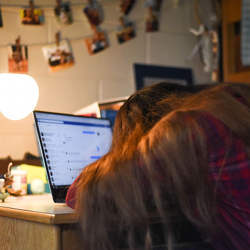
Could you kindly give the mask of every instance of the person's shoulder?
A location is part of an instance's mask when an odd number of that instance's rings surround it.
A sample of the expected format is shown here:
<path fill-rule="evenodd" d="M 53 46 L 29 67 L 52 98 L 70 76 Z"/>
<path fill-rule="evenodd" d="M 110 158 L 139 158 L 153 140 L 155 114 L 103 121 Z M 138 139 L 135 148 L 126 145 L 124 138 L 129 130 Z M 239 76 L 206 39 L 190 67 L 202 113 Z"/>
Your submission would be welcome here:
<path fill-rule="evenodd" d="M 201 126 L 204 126 L 206 130 L 206 133 L 210 133 L 213 132 L 213 134 L 220 134 L 222 135 L 230 133 L 229 128 L 224 124 L 222 120 L 219 119 L 213 115 L 208 112 L 204 111 L 203 110 L 200 114 L 198 119 Z"/>

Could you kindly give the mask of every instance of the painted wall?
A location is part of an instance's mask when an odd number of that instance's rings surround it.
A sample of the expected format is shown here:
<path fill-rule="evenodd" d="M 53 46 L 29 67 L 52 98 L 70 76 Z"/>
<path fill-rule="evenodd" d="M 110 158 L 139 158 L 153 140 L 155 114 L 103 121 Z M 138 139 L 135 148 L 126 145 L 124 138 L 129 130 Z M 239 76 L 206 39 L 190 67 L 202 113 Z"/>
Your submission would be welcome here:
<path fill-rule="evenodd" d="M 173 0 L 163 0 L 161 20 L 161 31 L 154 34 L 145 34 L 144 29 L 144 20 L 146 11 L 143 7 L 143 0 L 138 0 L 129 18 L 136 21 L 137 31 L 137 38 L 119 46 L 116 40 L 115 33 L 119 17 L 118 0 L 99 0 L 103 5 L 105 20 L 101 27 L 108 32 L 110 47 L 101 53 L 91 56 L 87 53 L 83 38 L 92 34 L 90 27 L 82 11 L 82 6 L 73 5 L 74 24 L 67 26 L 62 26 L 57 23 L 53 13 L 53 9 L 48 7 L 54 4 L 55 0 L 36 0 L 35 4 L 44 6 L 46 22 L 42 27 L 28 27 L 20 24 L 18 8 L 2 7 L 4 27 L 0 29 L 0 72 L 8 72 L 7 57 L 7 44 L 13 43 L 18 35 L 21 35 L 21 42 L 29 45 L 29 74 L 35 78 L 38 83 L 40 91 L 40 97 L 36 109 L 60 112 L 71 113 L 97 100 L 129 95 L 134 91 L 134 82 L 132 66 L 134 62 L 173 66 L 193 67 L 196 83 L 203 83 L 208 81 L 208 75 L 204 74 L 198 56 L 192 62 L 186 60 L 196 42 L 196 38 L 189 33 L 188 29 L 196 25 L 193 10 L 193 0 L 179 0 L 179 8 L 173 8 Z M 36 141 L 34 134 L 32 114 L 20 121 L 9 121 L 0 114 L 0 157 L 5 157 L 9 155 L 16 159 L 22 158 L 24 153 L 28 151 L 37 155 Z M 54 35 L 59 29 L 62 34 L 62 38 L 68 38 L 71 42 L 75 60 L 75 66 L 64 71 L 53 73 L 49 72 L 47 64 L 43 56 L 41 48 L 46 44 L 54 41 Z M 28 0 L 2 0 L 1 4 L 27 5 Z M 82 1 L 71 0 L 74 5 Z"/>

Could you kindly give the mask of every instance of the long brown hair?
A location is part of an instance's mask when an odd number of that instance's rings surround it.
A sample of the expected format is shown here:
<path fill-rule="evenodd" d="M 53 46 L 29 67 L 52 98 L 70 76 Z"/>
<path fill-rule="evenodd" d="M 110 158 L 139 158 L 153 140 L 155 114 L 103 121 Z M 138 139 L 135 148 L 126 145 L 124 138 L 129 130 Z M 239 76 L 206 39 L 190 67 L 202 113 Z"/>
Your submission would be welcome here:
<path fill-rule="evenodd" d="M 98 249 L 98 250 L 115 249 L 126 246 L 132 249 L 138 244 L 136 238 L 139 231 L 143 231 L 141 237 L 143 244 L 145 235 L 149 246 L 151 241 L 149 232 L 150 220 L 148 213 L 153 211 L 149 196 L 153 196 L 150 186 L 151 179 L 146 176 L 141 168 L 135 167 L 137 163 L 137 145 L 140 140 L 154 125 L 162 117 L 179 105 L 180 93 L 184 94 L 195 90 L 180 86 L 161 83 L 136 92 L 119 110 L 115 123 L 114 128 L 113 142 L 110 151 L 103 157 L 89 167 L 83 172 L 78 185 L 78 198 L 77 209 L 82 227 L 83 243 L 83 248 L 91 250 Z M 169 96 L 174 89 L 178 96 L 174 95 Z M 152 195 L 145 195 L 145 188 L 148 193 Z"/>
<path fill-rule="evenodd" d="M 144 173 L 148 178 L 152 191 L 155 205 L 160 216 L 171 228 L 171 217 L 175 210 L 178 210 L 195 225 L 201 230 L 212 236 L 216 230 L 220 230 L 216 223 L 216 183 L 214 186 L 209 180 L 209 158 L 207 144 L 207 133 L 210 129 L 206 120 L 206 116 L 211 116 L 222 122 L 230 131 L 244 142 L 249 154 L 250 146 L 250 84 L 223 84 L 219 86 L 205 91 L 183 100 L 183 105 L 176 110 L 172 111 L 159 121 L 148 134 L 141 141 L 139 145 L 140 155 Z M 228 138 L 229 143 L 232 139 Z"/>
<path fill-rule="evenodd" d="M 179 98 L 190 94 L 196 92 L 201 90 L 199 89 L 207 88 L 208 86 L 199 87 L 189 86 L 185 86 L 173 83 L 159 82 L 159 83 L 151 85 L 137 91 L 129 97 L 127 101 L 121 107 L 117 114 L 114 126 L 112 143 L 111 150 L 116 150 L 123 149 L 125 152 L 123 145 L 129 144 L 132 146 L 137 144 L 142 135 L 143 135 L 152 128 L 153 125 L 159 120 L 167 113 L 171 111 L 175 105 L 177 105 Z M 133 143 L 127 143 L 128 138 L 133 138 Z M 132 135 L 135 130 L 136 132 L 136 136 Z M 168 101 L 164 102 L 167 97 Z"/>

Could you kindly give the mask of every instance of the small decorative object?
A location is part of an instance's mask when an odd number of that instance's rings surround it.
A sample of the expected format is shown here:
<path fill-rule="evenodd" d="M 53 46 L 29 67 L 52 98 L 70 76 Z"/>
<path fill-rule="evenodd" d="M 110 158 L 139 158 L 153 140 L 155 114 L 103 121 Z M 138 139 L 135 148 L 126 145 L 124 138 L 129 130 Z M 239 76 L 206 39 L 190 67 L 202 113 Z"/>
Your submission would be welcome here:
<path fill-rule="evenodd" d="M 92 28 L 94 25 L 95 27 L 100 25 L 101 24 L 103 20 L 102 19 L 102 13 L 101 8 L 99 4 L 96 0 L 87 0 L 88 3 L 83 10 L 83 11 L 87 18 Z"/>
<path fill-rule="evenodd" d="M 211 72 L 214 70 L 214 66 L 217 65 L 217 59 L 214 54 L 213 49 L 214 51 L 214 44 L 212 43 L 217 43 L 218 41 L 218 37 L 216 32 L 212 30 L 209 31 L 204 25 L 200 25 L 199 29 L 198 30 L 190 29 L 190 32 L 194 34 L 196 36 L 200 37 L 199 44 L 198 42 L 196 50 L 197 52 L 200 47 L 201 51 L 201 54 L 202 62 L 204 65 L 204 71 L 207 72 Z M 217 48 L 215 52 L 217 53 Z"/>
<path fill-rule="evenodd" d="M 85 41 L 89 54 L 92 55 L 104 50 L 105 49 L 109 46 L 108 45 L 106 37 L 104 32 L 101 32 L 96 29 L 95 28 L 93 37 L 92 37 L 85 39 Z"/>
<path fill-rule="evenodd" d="M 56 6 L 54 10 L 55 16 L 56 16 L 58 21 L 63 24 L 71 24 L 72 22 L 72 14 L 70 6 L 70 2 L 69 4 L 68 2 L 64 3 L 63 4 L 61 0 L 56 0 Z"/>
<path fill-rule="evenodd" d="M 11 194 L 11 195 L 18 196 L 22 194 L 22 190 L 20 189 L 13 189 L 13 174 L 12 176 L 11 171 L 12 163 L 9 163 L 7 172 L 4 176 L 4 178 L 0 178 L 0 201 L 1 199 L 3 203 L 7 197 Z"/>
<path fill-rule="evenodd" d="M 4 187 L 5 181 L 2 177 L 0 180 L 0 199 L 3 203 L 5 200 L 9 195 L 9 194 Z"/>
<path fill-rule="evenodd" d="M 217 0 L 202 1 L 196 0 L 194 3 L 195 16 L 198 24 L 198 29 L 190 28 L 190 32 L 195 35 L 198 39 L 198 41 L 191 53 L 188 59 L 192 59 L 199 51 L 201 57 L 201 61 L 203 65 L 204 72 L 211 73 L 211 81 L 218 81 L 218 76 L 219 54 L 219 47 L 218 26 L 220 18 L 218 5 Z M 200 13 L 200 9 L 206 9 L 206 13 L 204 12 Z"/>
<path fill-rule="evenodd" d="M 161 7 L 162 1 L 163 0 L 146 0 L 144 5 L 148 10 L 147 16 L 146 19 L 146 32 L 154 32 L 159 30 L 159 15 Z"/>
<path fill-rule="evenodd" d="M 28 71 L 28 47 L 25 45 L 21 45 L 20 39 L 21 40 L 20 36 L 18 36 L 13 45 L 9 46 L 8 60 L 8 64 L 9 72 L 14 73 L 27 73 Z"/>
<path fill-rule="evenodd" d="M 13 189 L 12 184 L 13 186 L 13 175 L 11 173 L 12 163 L 9 163 L 7 173 L 4 175 L 5 181 L 4 187 L 7 192 L 12 195 L 17 196 L 21 195 L 22 191 L 21 189 L 16 189 L 18 190 Z"/>
<path fill-rule="evenodd" d="M 3 23 L 2 18 L 1 7 L 0 9 L 0 27 L 3 27 Z"/>
<path fill-rule="evenodd" d="M 73 66 L 74 62 L 72 50 L 68 41 L 64 40 L 60 41 L 60 34 L 58 31 L 55 36 L 56 38 L 56 43 L 42 48 L 44 55 L 44 56 L 48 62 L 50 70 L 53 72 L 56 72 L 70 67 Z"/>
<path fill-rule="evenodd" d="M 43 10 L 34 7 L 34 5 L 33 0 L 30 0 L 29 3 L 29 7 L 21 10 L 20 13 L 21 19 L 21 23 L 27 25 L 40 25 L 44 23 L 44 17 Z"/>
<path fill-rule="evenodd" d="M 37 179 L 33 179 L 31 182 L 31 190 L 32 194 L 41 194 L 45 192 L 45 186 L 44 182 L 40 179 L 36 178 Z"/>
<path fill-rule="evenodd" d="M 121 16 L 119 20 L 120 22 L 120 24 L 118 28 L 117 37 L 118 42 L 121 44 L 125 42 L 130 40 L 135 37 L 135 30 L 133 26 L 133 23 L 126 20 L 125 16 Z"/>
<path fill-rule="evenodd" d="M 27 172 L 24 170 L 18 169 L 15 169 L 11 170 L 12 181 L 13 181 L 11 186 L 13 191 L 16 193 L 17 191 L 19 195 L 19 191 L 20 193 L 20 195 L 26 195 L 27 193 Z"/>
<path fill-rule="evenodd" d="M 135 2 L 135 0 L 120 0 L 120 7 L 121 11 L 124 15 L 128 15 L 133 7 Z"/>

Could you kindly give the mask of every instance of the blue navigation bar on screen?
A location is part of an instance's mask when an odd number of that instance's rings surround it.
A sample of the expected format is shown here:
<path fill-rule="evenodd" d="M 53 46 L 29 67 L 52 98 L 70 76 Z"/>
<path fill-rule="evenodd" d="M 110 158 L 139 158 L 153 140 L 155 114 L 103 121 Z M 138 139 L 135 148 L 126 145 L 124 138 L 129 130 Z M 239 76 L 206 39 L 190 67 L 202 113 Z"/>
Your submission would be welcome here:
<path fill-rule="evenodd" d="M 105 127 L 109 128 L 110 126 L 110 124 L 103 124 L 91 123 L 81 122 L 65 121 L 54 120 L 42 119 L 38 119 L 38 122 L 47 123 L 55 124 L 58 123 L 63 124 L 61 123 L 68 125 L 74 125 L 96 127 Z"/>

